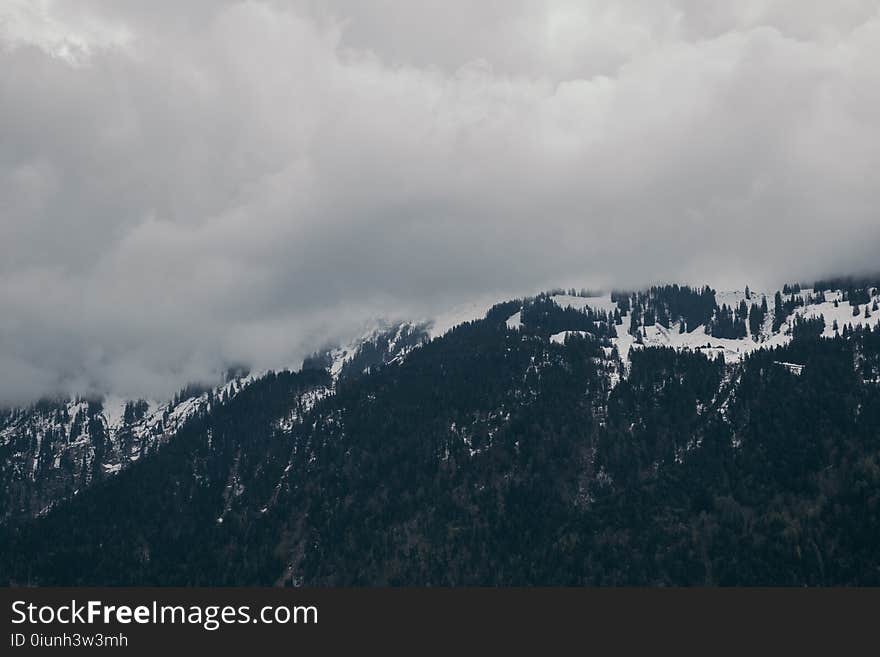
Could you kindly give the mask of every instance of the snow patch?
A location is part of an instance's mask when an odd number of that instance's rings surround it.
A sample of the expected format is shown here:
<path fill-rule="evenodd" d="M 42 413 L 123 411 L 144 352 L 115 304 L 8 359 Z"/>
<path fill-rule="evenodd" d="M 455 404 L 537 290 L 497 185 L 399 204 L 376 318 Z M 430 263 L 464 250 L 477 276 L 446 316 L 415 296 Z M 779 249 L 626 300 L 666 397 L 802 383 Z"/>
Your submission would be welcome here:
<path fill-rule="evenodd" d="M 574 330 L 572 331 L 564 331 L 551 335 L 550 338 L 551 342 L 560 344 L 564 344 L 566 338 L 570 335 L 585 336 L 590 335 L 589 332 L 580 330 Z"/>
<path fill-rule="evenodd" d="M 458 305 L 447 311 L 436 316 L 430 322 L 429 337 L 432 339 L 443 335 L 453 328 L 463 323 L 483 319 L 487 313 L 498 300 L 495 296 L 490 299 L 484 298 Z"/>

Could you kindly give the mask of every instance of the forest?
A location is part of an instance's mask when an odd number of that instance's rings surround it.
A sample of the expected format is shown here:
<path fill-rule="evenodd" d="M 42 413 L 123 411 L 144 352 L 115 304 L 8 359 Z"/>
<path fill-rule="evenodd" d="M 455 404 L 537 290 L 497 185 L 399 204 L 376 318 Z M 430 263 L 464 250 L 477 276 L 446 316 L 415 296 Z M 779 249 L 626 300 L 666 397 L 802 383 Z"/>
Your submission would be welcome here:
<path fill-rule="evenodd" d="M 848 330 L 830 339 L 820 338 L 820 320 L 798 322 L 788 346 L 757 351 L 735 364 L 687 350 L 644 348 L 631 351 L 625 377 L 611 377 L 617 354 L 607 346 L 614 315 L 561 308 L 544 297 L 498 304 L 482 320 L 468 322 L 390 363 L 368 353 L 364 371 L 333 380 L 317 358 L 301 371 L 272 373 L 192 418 L 172 440 L 114 477 L 98 482 L 35 520 L 0 526 L 0 580 L 15 585 L 281 585 L 285 586 L 480 585 L 878 585 L 880 575 L 880 328 Z M 718 315 L 711 290 L 676 289 L 618 296 L 619 307 L 691 324 Z M 522 327 L 507 328 L 506 319 L 521 310 Z M 577 331 L 560 343 L 546 337 L 560 331 Z M 749 315 L 732 309 L 736 321 L 749 321 Z M 797 375 L 785 363 L 803 365 Z"/>

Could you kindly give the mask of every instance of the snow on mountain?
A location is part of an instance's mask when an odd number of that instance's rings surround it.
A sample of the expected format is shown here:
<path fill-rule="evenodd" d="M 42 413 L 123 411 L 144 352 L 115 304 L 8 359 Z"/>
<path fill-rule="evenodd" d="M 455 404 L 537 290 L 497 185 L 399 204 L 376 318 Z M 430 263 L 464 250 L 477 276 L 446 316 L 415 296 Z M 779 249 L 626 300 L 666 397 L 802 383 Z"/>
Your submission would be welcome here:
<path fill-rule="evenodd" d="M 842 292 L 838 290 L 826 290 L 825 295 L 826 301 L 823 303 L 813 304 L 803 309 L 798 309 L 797 313 L 805 317 L 823 316 L 825 321 L 824 337 L 833 337 L 835 333 L 834 326 L 835 321 L 838 327 L 838 331 L 842 331 L 844 326 L 851 328 L 862 326 L 873 326 L 877 324 L 880 315 L 872 313 L 871 309 L 875 301 L 880 303 L 880 297 L 874 295 L 870 303 L 858 305 L 858 315 L 853 315 L 854 307 L 842 299 Z M 813 290 L 804 290 L 802 294 L 813 293 Z M 865 307 L 868 307 L 869 317 L 865 316 Z M 837 307 L 834 306 L 837 300 Z"/>
<path fill-rule="evenodd" d="M 571 335 L 583 336 L 587 334 L 587 331 L 575 330 L 573 331 L 564 331 L 556 333 L 550 336 L 551 343 L 552 342 L 560 344 L 564 344 L 567 337 Z"/>
<path fill-rule="evenodd" d="M 880 295 L 874 295 L 867 304 L 860 304 L 856 310 L 846 301 L 842 290 L 823 290 L 825 301 L 810 304 L 809 300 L 819 296 L 819 291 L 803 288 L 797 295 L 805 300 L 805 305 L 791 312 L 777 331 L 772 331 L 773 301 L 777 291 L 751 291 L 748 300 L 744 290 L 717 291 L 715 296 L 717 307 L 737 308 L 744 300 L 749 305 L 760 302 L 762 296 L 767 299 L 770 311 L 759 334 L 755 337 L 749 333 L 741 339 L 718 338 L 709 334 L 704 324 L 689 332 L 682 332 L 679 322 L 673 322 L 668 329 L 658 324 L 643 327 L 645 334 L 640 343 L 628 332 L 630 313 L 622 314 L 623 324 L 615 326 L 616 334 L 611 340 L 625 363 L 631 349 L 661 346 L 699 351 L 715 357 L 723 356 L 727 362 L 739 361 L 754 351 L 788 344 L 792 340 L 791 330 L 796 318 L 824 317 L 825 325 L 822 335 L 829 338 L 835 335 L 835 323 L 839 332 L 845 327 L 874 326 L 880 321 L 880 315 L 872 313 L 871 308 L 880 301 Z M 551 298 L 561 307 L 571 307 L 582 310 L 586 308 L 613 313 L 617 306 L 608 293 L 600 296 L 580 297 L 565 295 L 555 295 Z M 563 342 L 568 331 L 551 336 L 554 341 Z"/>
<path fill-rule="evenodd" d="M 401 322 L 393 324 L 377 320 L 362 334 L 343 345 L 331 348 L 313 356 L 311 360 L 329 371 L 334 380 L 347 376 L 362 374 L 375 366 L 401 360 L 414 349 L 421 345 L 429 336 L 428 323 Z"/>
<path fill-rule="evenodd" d="M 113 475 L 170 440 L 191 417 L 210 410 L 212 404 L 235 395 L 256 378 L 250 375 L 235 378 L 210 390 L 190 387 L 168 401 L 125 400 L 117 396 L 95 399 L 42 400 L 29 406 L 0 412 L 0 485 L 4 494 L 0 506 L 0 523 L 11 517 L 37 515 L 46 511 L 56 502 L 107 476 Z"/>
<path fill-rule="evenodd" d="M 496 297 L 485 297 L 458 305 L 424 322 L 429 325 L 428 334 L 431 339 L 442 336 L 454 327 L 467 322 L 482 319 L 491 308 L 495 304 L 500 300 Z"/>
<path fill-rule="evenodd" d="M 190 387 L 169 400 L 128 400 L 112 395 L 100 400 L 74 399 L 38 402 L 26 408 L 0 410 L 0 476 L 4 494 L 0 510 L 0 523 L 12 517 L 39 515 L 60 500 L 104 477 L 116 474 L 167 441 L 193 416 L 210 411 L 212 405 L 229 400 L 267 372 L 240 374 L 211 389 Z M 627 374 L 631 350 L 659 346 L 698 351 L 733 363 L 760 349 L 782 346 L 791 341 L 795 318 L 825 317 L 823 336 L 832 337 L 845 327 L 872 326 L 880 322 L 880 313 L 873 310 L 880 297 L 876 295 L 853 307 L 842 291 L 801 289 L 797 294 L 806 305 L 795 307 L 774 332 L 773 308 L 776 291 L 752 291 L 748 300 L 744 290 L 717 291 L 714 298 L 718 307 L 737 308 L 744 300 L 748 306 L 767 300 L 769 311 L 758 333 L 737 339 L 715 337 L 705 324 L 684 332 L 678 321 L 641 326 L 638 337 L 630 333 L 630 312 L 621 313 L 622 323 L 614 325 L 609 347 L 605 347 L 605 369 L 613 385 Z M 426 322 L 373 323 L 359 336 L 344 345 L 326 350 L 303 363 L 303 367 L 319 367 L 331 373 L 332 385 L 291 401 L 290 414 L 277 420 L 277 428 L 288 432 L 317 401 L 334 393 L 337 379 L 363 374 L 373 368 L 400 361 L 427 341 L 442 335 L 458 324 L 483 318 L 498 299 L 485 299 L 461 305 Z M 613 316 L 618 307 L 611 294 L 574 295 L 556 294 L 551 297 L 557 305 L 582 310 L 587 308 Z M 522 330 L 522 311 L 514 312 L 506 321 L 507 329 Z M 561 331 L 550 336 L 551 342 L 564 343 L 567 337 L 584 331 Z"/>
<path fill-rule="evenodd" d="M 597 311 L 604 311 L 612 314 L 617 307 L 617 303 L 611 300 L 611 295 L 609 294 L 581 297 L 564 294 L 558 294 L 551 298 L 561 307 L 571 307 L 577 310 L 582 310 L 588 307 Z"/>

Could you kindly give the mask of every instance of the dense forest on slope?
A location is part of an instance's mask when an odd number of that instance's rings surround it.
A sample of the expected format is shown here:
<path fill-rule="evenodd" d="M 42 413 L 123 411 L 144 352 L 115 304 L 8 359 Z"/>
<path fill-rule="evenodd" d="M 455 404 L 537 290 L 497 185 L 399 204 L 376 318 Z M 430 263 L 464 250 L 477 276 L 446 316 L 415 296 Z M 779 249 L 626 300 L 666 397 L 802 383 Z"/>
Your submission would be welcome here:
<path fill-rule="evenodd" d="M 173 439 L 111 479 L 98 482 L 37 519 L 0 528 L 0 576 L 6 584 L 508 585 L 513 584 L 880 584 L 880 329 L 854 329 L 824 340 L 811 325 L 799 326 L 789 345 L 754 352 L 735 364 L 687 350 L 645 348 L 631 352 L 625 377 L 615 378 L 617 354 L 606 338 L 616 320 L 608 314 L 564 309 L 541 298 L 496 305 L 483 320 L 467 323 L 393 361 L 371 358 L 368 372 L 335 380 L 318 367 L 271 374 L 190 419 Z M 705 320 L 704 291 L 673 292 L 663 311 L 689 321 Z M 522 325 L 511 329 L 506 320 L 519 311 Z M 546 338 L 561 331 L 578 331 L 557 342 Z"/>

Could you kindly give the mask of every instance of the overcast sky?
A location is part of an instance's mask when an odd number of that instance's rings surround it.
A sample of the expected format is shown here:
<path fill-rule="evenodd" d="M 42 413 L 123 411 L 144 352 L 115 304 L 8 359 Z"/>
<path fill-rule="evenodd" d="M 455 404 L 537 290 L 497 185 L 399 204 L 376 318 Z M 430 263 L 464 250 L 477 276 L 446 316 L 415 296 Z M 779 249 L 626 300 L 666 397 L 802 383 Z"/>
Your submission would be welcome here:
<path fill-rule="evenodd" d="M 160 397 L 190 379 L 208 378 L 227 362 L 243 362 L 258 367 L 291 365 L 323 342 L 351 334 L 368 317 L 425 317 L 475 296 L 529 293 L 548 286 L 624 286 L 674 280 L 757 287 L 820 274 L 877 268 L 880 233 L 880 0 L 718 0 L 303 0 L 247 3 L 199 0 L 1 0 L 0 5 L 0 402 L 16 403 L 54 392 L 103 392 Z"/>

